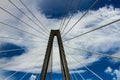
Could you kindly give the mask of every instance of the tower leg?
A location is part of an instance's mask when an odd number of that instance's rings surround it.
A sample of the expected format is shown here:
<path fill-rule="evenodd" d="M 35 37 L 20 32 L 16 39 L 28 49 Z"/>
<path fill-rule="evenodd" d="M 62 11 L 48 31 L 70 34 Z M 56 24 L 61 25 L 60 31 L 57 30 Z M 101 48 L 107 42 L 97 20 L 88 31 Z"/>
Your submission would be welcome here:
<path fill-rule="evenodd" d="M 54 37 L 56 36 L 57 38 L 58 43 L 59 47 L 60 59 L 61 67 L 63 78 L 63 80 L 70 80 L 70 77 L 68 67 L 66 58 L 63 45 L 62 40 L 60 33 L 60 31 L 58 30 L 51 30 L 51 33 L 50 34 L 48 43 L 46 52 L 43 65 L 42 68 L 40 79 L 41 80 L 45 80 L 46 76 L 49 63 L 51 53 L 53 44 Z"/>

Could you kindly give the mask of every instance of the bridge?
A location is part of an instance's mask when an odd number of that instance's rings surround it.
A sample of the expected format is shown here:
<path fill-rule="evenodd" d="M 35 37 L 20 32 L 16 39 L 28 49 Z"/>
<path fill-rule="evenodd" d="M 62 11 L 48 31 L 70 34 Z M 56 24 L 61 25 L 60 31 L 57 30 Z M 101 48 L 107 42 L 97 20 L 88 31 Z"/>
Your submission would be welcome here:
<path fill-rule="evenodd" d="M 39 67 L 40 70 L 34 70 L 40 72 L 34 73 L 29 72 L 26 68 L 17 71 L 13 69 L 13 72 L 7 74 L 2 80 L 9 80 L 13 79 L 14 80 L 13 76 L 17 75 L 17 80 L 61 80 L 87 80 L 85 76 L 92 76 L 96 77 L 93 79 L 98 80 L 104 80 L 103 76 L 99 72 L 99 74 L 94 71 L 94 69 L 91 69 L 91 67 L 84 63 L 82 63 L 80 57 L 83 58 L 81 55 L 83 56 L 87 55 L 87 57 L 90 57 L 92 55 L 98 56 L 111 59 L 120 60 L 120 57 L 118 56 L 112 55 L 105 53 L 98 52 L 96 51 L 92 51 L 84 49 L 79 48 L 76 46 L 75 48 L 73 45 L 69 45 L 74 39 L 80 40 L 80 38 L 107 27 L 112 27 L 109 25 L 112 25 L 119 22 L 120 21 L 119 17 L 118 19 L 115 19 L 97 27 L 93 28 L 90 30 L 85 31 L 82 33 L 77 33 L 74 35 L 69 35 L 76 26 L 89 12 L 98 2 L 100 0 L 94 0 L 92 3 L 82 15 L 83 16 L 79 16 L 78 21 L 77 19 L 74 23 L 73 21 L 73 25 L 69 25 L 74 16 L 74 13 L 73 13 L 68 17 L 63 17 L 60 22 L 60 25 L 56 27 L 58 28 L 56 29 L 50 29 L 44 25 L 32 10 L 27 6 L 23 0 L 18 0 L 19 4 L 28 12 L 26 12 L 19 7 L 16 2 L 12 0 L 8 0 L 7 2 L 24 16 L 26 17 L 24 21 L 23 19 L 22 19 L 17 15 L 13 14 L 15 13 L 9 10 L 4 7 L 0 6 L 0 10 L 7 14 L 16 20 L 18 20 L 18 23 L 28 27 L 16 27 L 12 21 L 10 25 L 10 23 L 1 19 L 0 22 L 0 28 L 1 26 L 5 27 L 2 29 L 5 31 L 4 29 L 6 27 L 9 29 L 14 31 L 14 30 L 18 31 L 18 32 L 22 38 L 14 37 L 14 35 L 9 35 L 9 33 L 6 34 L 10 36 L 8 36 L 0 35 L 0 39 L 11 40 L 12 40 L 15 42 L 24 41 L 27 43 L 32 43 L 36 42 L 40 43 L 41 46 L 43 42 L 44 43 L 47 44 L 46 49 L 43 50 L 47 51 L 43 54 L 38 56 L 43 57 L 43 61 L 38 61 L 43 65 L 37 66 L 34 67 Z M 54 49 L 54 39 L 57 38 L 57 42 L 58 46 L 57 47 L 59 50 L 59 56 L 56 57 L 57 59 L 58 57 L 61 59 L 59 60 L 60 66 L 60 71 L 58 71 L 54 72 L 53 64 L 54 60 L 53 55 L 57 53 L 53 53 Z M 25 50 L 27 49 L 23 47 L 23 48 L 3 50 L 0 50 L 0 53 L 7 53 L 11 52 L 11 53 L 23 50 Z M 65 14 L 69 13 L 70 10 L 72 6 L 74 0 L 72 0 L 67 2 L 64 12 Z M 22 33 L 29 35 L 27 38 L 31 37 L 31 36 L 35 38 L 31 39 L 24 39 L 24 37 Z M 75 6 L 75 10 L 78 10 L 81 0 L 78 0 L 78 4 L 76 5 Z M 4 71 L 5 62 L 2 67 L 1 65 L 0 67 L 1 73 L 3 68 Z M 22 76 L 18 76 L 17 74 L 23 71 Z M 82 54 L 75 56 L 73 55 L 77 54 L 74 52 L 78 52 Z M 90 74 L 88 75 L 84 74 L 84 70 Z M 67 54 L 72 52 L 73 49 L 75 51 L 71 54 Z M 5 55 L 0 55 L 0 57 L 1 58 Z M 57 76 L 57 74 L 59 74 L 62 76 Z M 84 59 L 89 60 L 88 58 L 84 58 Z M 30 62 L 29 64 L 35 64 Z M 74 65 L 75 62 L 78 65 Z M 32 23 L 31 25 L 29 22 L 29 21 Z M 8 66 L 12 64 L 7 64 Z M 70 36 L 68 38 L 67 35 L 68 35 Z M 35 48 L 33 45 L 32 48 Z M 57 77 L 59 78 L 56 79 L 55 77 Z M 30 57 L 32 56 L 34 55 L 30 55 Z M 26 21 L 25 20 L 28 20 L 28 22 Z M 2 32 L 0 33 L 1 35 L 2 33 Z M 1 61 L 3 63 L 1 59 L 0 58 Z M 81 67 L 81 68 L 78 67 L 82 66 Z M 53 74 L 56 73 L 56 75 Z M 31 31 L 28 30 L 30 29 Z M 32 31 L 33 29 L 33 33 Z M 61 74 L 60 72 L 61 70 Z"/>

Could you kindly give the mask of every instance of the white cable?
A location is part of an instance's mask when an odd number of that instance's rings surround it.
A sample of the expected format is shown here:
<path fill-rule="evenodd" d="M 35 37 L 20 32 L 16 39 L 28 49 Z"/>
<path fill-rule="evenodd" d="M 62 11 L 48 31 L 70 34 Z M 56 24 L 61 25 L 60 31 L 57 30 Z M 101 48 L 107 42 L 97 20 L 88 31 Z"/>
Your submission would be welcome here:
<path fill-rule="evenodd" d="M 89 71 L 97 77 L 98 79 L 103 80 L 102 78 L 90 69 L 85 65 L 82 63 L 81 63 L 76 59 L 71 56 L 70 57 L 72 58 L 76 61 L 78 62 L 83 66 Z"/>

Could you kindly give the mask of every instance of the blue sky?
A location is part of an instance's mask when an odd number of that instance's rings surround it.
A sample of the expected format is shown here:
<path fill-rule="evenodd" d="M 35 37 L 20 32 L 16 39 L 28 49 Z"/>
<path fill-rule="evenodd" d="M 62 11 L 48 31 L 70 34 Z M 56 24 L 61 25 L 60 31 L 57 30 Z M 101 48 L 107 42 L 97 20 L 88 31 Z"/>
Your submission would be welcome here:
<path fill-rule="evenodd" d="M 42 3 L 38 6 L 40 6 L 39 10 L 41 10 L 43 14 L 47 15 L 45 16 L 50 16 L 51 14 L 51 18 L 61 18 L 62 16 L 66 16 L 69 14 L 65 14 L 64 11 L 64 10 L 66 6 L 65 5 L 67 4 L 65 0 L 51 0 L 47 1 L 49 0 L 46 0 L 42 1 Z M 73 0 L 73 6 L 72 7 L 69 12 L 70 13 L 81 11 L 85 11 L 95 0 L 86 0 L 88 1 L 84 0 L 81 0 L 81 2 L 78 9 L 76 11 L 75 9 L 75 5 L 79 3 L 77 2 L 80 0 Z M 120 7 L 119 2 L 120 4 L 120 1 L 116 0 L 99 0 L 99 2 L 90 10 L 96 10 L 102 7 L 111 5 L 115 7 L 115 8 L 119 8 Z M 72 1 L 72 0 L 69 0 L 69 2 Z M 47 5 L 45 4 L 48 3 Z"/>
<path fill-rule="evenodd" d="M 37 37 L 37 36 L 48 39 L 49 34 L 47 37 L 42 34 L 45 34 L 43 30 L 42 30 L 28 18 L 29 17 L 33 20 L 38 24 L 40 25 L 39 21 L 31 14 L 29 12 L 20 2 L 19 0 L 10 0 L 14 3 L 25 13 L 20 12 L 20 11 L 13 6 L 9 1 L 5 0 L 1 0 L 0 3 L 0 7 L 2 7 L 22 20 L 23 20 L 23 22 L 8 14 L 0 8 L 0 18 L 1 18 L 0 22 L 8 23 L 8 24 L 20 29 L 20 30 L 13 28 L 10 27 L 3 24 L 0 24 L 0 37 L 10 37 L 11 39 L 4 38 L 0 38 L 0 80 L 39 80 L 40 74 L 47 45 L 47 41 L 43 39 Z M 107 54 L 112 56 L 119 57 L 120 55 L 120 31 L 119 33 L 120 27 L 120 22 L 119 22 L 102 29 L 101 29 L 89 34 L 64 43 L 64 46 L 66 55 L 71 78 L 71 80 L 83 80 L 79 74 L 81 74 L 85 80 L 120 80 L 120 60 L 108 57 L 104 57 L 99 55 L 94 55 L 91 52 L 92 52 L 98 52 L 102 54 Z M 79 0 L 73 0 L 72 6 L 69 11 L 65 14 L 66 1 L 64 0 L 22 0 L 28 7 L 38 18 L 46 27 L 49 31 L 49 33 L 51 29 L 58 29 L 62 20 L 62 19 L 66 17 L 66 21 L 70 19 L 69 18 L 72 14 L 72 18 L 66 29 L 62 35 L 63 36 L 65 32 L 70 29 L 70 28 L 84 13 L 95 0 L 81 0 L 81 2 L 78 9 L 76 10 L 75 6 L 77 5 Z M 99 1 L 94 7 L 90 9 L 89 13 L 80 21 L 72 31 L 63 38 L 63 41 L 68 39 L 77 35 L 98 27 L 105 24 L 120 18 L 120 1 L 118 0 L 99 0 Z M 62 80 L 61 75 L 58 51 L 58 46 L 56 42 L 56 37 L 55 39 L 53 49 L 54 58 L 53 59 L 53 72 L 52 74 L 53 80 Z M 89 52 L 80 51 L 65 47 L 66 45 L 75 48 L 91 51 Z M 93 72 L 91 72 L 84 66 L 86 66 Z M 33 26 L 36 29 L 31 28 L 29 25 Z M 27 18 L 23 13 L 27 14 L 28 16 Z M 36 30 L 41 30 L 39 31 L 43 33 L 40 33 Z M 26 24 L 22 23 L 24 22 L 28 23 Z M 28 31 L 28 33 L 27 33 L 23 31 Z M 29 33 L 33 33 L 30 36 Z M 11 38 L 15 38 L 17 40 L 15 40 Z M 69 0 L 70 3 L 72 0 Z M 13 51 L 8 51 L 11 50 Z"/>

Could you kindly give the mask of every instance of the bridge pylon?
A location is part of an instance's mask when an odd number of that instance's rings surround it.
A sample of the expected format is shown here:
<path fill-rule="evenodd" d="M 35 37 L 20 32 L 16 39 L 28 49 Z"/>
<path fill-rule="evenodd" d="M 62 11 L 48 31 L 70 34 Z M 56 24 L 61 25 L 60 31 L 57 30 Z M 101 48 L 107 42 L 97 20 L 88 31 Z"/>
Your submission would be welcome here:
<path fill-rule="evenodd" d="M 53 43 L 54 38 L 56 35 L 57 38 L 58 46 L 59 48 L 60 60 L 62 75 L 62 79 L 65 80 L 70 80 L 70 76 L 69 72 L 66 58 L 63 45 L 61 35 L 59 30 L 51 30 L 49 38 L 47 47 L 45 56 L 42 68 L 40 78 L 40 80 L 45 80 L 46 78 L 48 68 L 51 54 Z"/>

